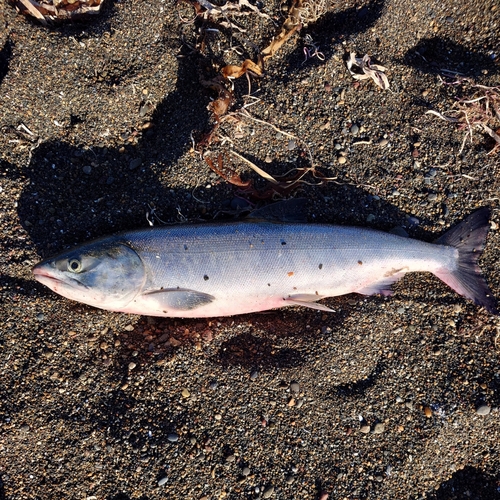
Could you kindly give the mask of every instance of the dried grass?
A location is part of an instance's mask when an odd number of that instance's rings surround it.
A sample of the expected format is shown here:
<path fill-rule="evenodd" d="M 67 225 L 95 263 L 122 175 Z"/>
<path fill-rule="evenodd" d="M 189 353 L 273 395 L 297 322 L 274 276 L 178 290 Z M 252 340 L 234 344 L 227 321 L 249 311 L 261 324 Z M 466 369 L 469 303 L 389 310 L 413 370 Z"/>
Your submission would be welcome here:
<path fill-rule="evenodd" d="M 459 153 L 462 154 L 468 139 L 472 145 L 474 131 L 479 131 L 487 134 L 494 140 L 495 144 L 488 154 L 494 154 L 500 150 L 500 87 L 492 87 L 476 84 L 471 80 L 466 78 L 459 78 L 450 82 L 441 78 L 442 84 L 450 86 L 461 85 L 463 93 L 470 96 L 468 99 L 461 98 L 453 105 L 451 109 L 444 113 L 433 110 L 427 111 L 426 114 L 433 114 L 443 120 L 457 124 L 459 130 L 465 131 Z"/>

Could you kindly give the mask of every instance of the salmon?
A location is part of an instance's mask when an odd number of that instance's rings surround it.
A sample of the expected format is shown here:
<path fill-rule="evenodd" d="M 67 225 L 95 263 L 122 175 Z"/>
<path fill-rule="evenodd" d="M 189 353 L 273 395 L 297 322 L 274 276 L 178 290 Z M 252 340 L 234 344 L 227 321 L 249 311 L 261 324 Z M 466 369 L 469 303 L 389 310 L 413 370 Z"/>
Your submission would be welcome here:
<path fill-rule="evenodd" d="M 144 315 L 170 317 L 215 317 L 249 313 L 287 306 L 303 306 L 324 311 L 331 311 L 320 299 L 352 293 L 391 295 L 391 284 L 411 272 L 430 272 L 457 292 L 493 314 L 498 314 L 496 301 L 480 271 L 477 261 L 484 247 L 489 227 L 490 210 L 487 206 L 477 210 L 433 243 L 425 242 L 371 229 L 324 224 L 311 224 L 303 221 L 295 222 L 288 210 L 270 206 L 247 220 L 237 222 L 194 224 L 157 227 L 124 232 L 87 243 L 40 262 L 33 269 L 35 279 L 66 298 L 107 310 Z"/>

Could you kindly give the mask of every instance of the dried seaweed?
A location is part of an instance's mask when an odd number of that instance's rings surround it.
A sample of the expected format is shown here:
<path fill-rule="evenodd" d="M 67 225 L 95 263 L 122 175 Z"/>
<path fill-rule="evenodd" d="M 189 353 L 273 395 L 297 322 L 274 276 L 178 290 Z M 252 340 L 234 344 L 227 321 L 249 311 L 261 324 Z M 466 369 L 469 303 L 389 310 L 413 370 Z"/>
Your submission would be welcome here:
<path fill-rule="evenodd" d="M 371 78 L 380 88 L 384 90 L 389 89 L 390 85 L 387 77 L 385 74 L 386 69 L 385 67 L 371 62 L 371 58 L 366 54 L 361 58 L 357 57 L 355 53 L 351 52 L 347 61 L 347 68 L 354 79 L 359 80 L 363 80 Z"/>
<path fill-rule="evenodd" d="M 465 99 L 458 99 L 451 109 L 444 114 L 434 110 L 427 111 L 426 114 L 433 114 L 443 120 L 457 124 L 459 130 L 465 130 L 465 132 L 459 152 L 461 155 L 468 139 L 472 145 L 473 137 L 473 131 L 478 130 L 484 132 L 494 140 L 495 144 L 488 154 L 496 153 L 500 148 L 500 87 L 491 87 L 475 84 L 472 80 L 465 78 L 459 78 L 451 82 L 442 79 L 442 85 L 462 85 L 464 93 L 472 93 L 472 97 Z"/>
<path fill-rule="evenodd" d="M 29 15 L 40 21 L 43 25 L 47 25 L 51 22 L 81 19 L 99 13 L 104 0 L 43 0 L 39 1 L 33 0 L 9 0 L 11 4 L 15 6 L 18 11 L 25 15 Z"/>

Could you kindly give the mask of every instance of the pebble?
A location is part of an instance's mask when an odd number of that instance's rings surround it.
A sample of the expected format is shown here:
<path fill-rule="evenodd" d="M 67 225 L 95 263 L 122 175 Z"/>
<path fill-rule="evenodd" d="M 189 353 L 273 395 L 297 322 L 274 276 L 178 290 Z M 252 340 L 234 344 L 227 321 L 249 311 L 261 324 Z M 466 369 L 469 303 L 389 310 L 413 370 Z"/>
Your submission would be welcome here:
<path fill-rule="evenodd" d="M 424 406 L 424 411 L 425 415 L 427 418 L 431 418 L 432 416 L 432 411 L 430 407 L 426 406 L 425 408 Z"/>
<path fill-rule="evenodd" d="M 130 324 L 126 326 L 125 326 L 124 330 L 125 328 L 125 330 L 131 332 L 129 331 L 133 331 L 135 327 L 133 327 L 135 326 Z"/>
<path fill-rule="evenodd" d="M 92 167 L 89 165 L 87 165 L 82 168 L 84 174 L 89 175 L 90 175 L 92 171 Z"/>
<path fill-rule="evenodd" d="M 478 407 L 476 411 L 478 415 L 480 415 L 484 416 L 489 415 L 491 411 L 491 407 L 488 405 L 482 405 Z"/>
<path fill-rule="evenodd" d="M 212 380 L 209 385 L 210 389 L 215 390 L 218 386 L 218 382 L 216 380 Z"/>
<path fill-rule="evenodd" d="M 251 375 L 250 373 L 250 378 L 252 381 L 256 380 L 259 374 L 258 370 L 252 370 Z"/>
<path fill-rule="evenodd" d="M 185 388 L 183 388 L 181 393 L 184 398 L 186 398 L 190 397 L 190 391 Z"/>
<path fill-rule="evenodd" d="M 298 382 L 293 381 L 290 385 L 290 388 L 291 392 L 295 393 L 299 393 L 300 389 L 300 386 Z"/>
<path fill-rule="evenodd" d="M 385 424 L 380 422 L 375 425 L 373 432 L 375 434 L 380 434 L 384 432 L 385 430 Z"/>
<path fill-rule="evenodd" d="M 350 129 L 351 134 L 356 135 L 359 133 L 359 129 L 358 125 L 354 124 L 353 124 Z"/>
<path fill-rule="evenodd" d="M 129 164 L 129 169 L 132 170 L 133 170 L 139 167 L 142 163 L 142 159 L 140 158 L 136 158 L 132 160 L 131 160 Z"/>
<path fill-rule="evenodd" d="M 286 483 L 290 485 L 291 484 L 293 483 L 295 479 L 293 475 L 289 474 L 291 475 L 287 475 L 285 479 Z"/>
<path fill-rule="evenodd" d="M 345 164 L 347 161 L 346 157 L 342 156 L 339 156 L 337 159 L 338 163 L 341 164 Z"/>
<path fill-rule="evenodd" d="M 369 433 L 371 429 L 369 425 L 363 425 L 362 427 L 361 425 L 360 432 L 361 432 L 365 434 L 367 434 Z"/>
<path fill-rule="evenodd" d="M 340 150 L 342 149 L 342 145 L 339 143 L 335 143 L 334 145 L 334 149 L 336 150 Z"/>
<path fill-rule="evenodd" d="M 168 478 L 166 477 L 161 478 L 158 482 L 158 486 L 160 487 L 166 484 L 168 480 Z"/>
<path fill-rule="evenodd" d="M 274 486 L 270 486 L 266 488 L 263 493 L 262 498 L 264 498 L 266 499 L 271 497 L 274 493 Z"/>
<path fill-rule="evenodd" d="M 242 471 L 242 475 L 246 477 L 246 476 L 250 475 L 250 471 L 251 472 L 249 467 L 244 467 Z"/>
<path fill-rule="evenodd" d="M 287 149 L 290 151 L 296 148 L 296 144 L 294 140 L 292 139 L 288 141 Z"/>
<path fill-rule="evenodd" d="M 137 363 L 131 362 L 128 365 L 128 370 L 131 371 L 135 369 L 137 365 L 135 364 Z"/>
<path fill-rule="evenodd" d="M 170 442 L 177 442 L 179 438 L 178 434 L 174 433 L 169 433 L 167 437 L 167 440 Z"/>
<path fill-rule="evenodd" d="M 379 145 L 382 147 L 388 146 L 386 145 L 390 142 L 389 141 L 388 139 L 383 139 L 379 141 Z"/>
<path fill-rule="evenodd" d="M 435 201 L 437 198 L 437 194 L 435 193 L 430 193 L 427 198 L 429 202 L 430 201 Z"/>
<path fill-rule="evenodd" d="M 233 454 L 230 455 L 226 457 L 226 462 L 231 463 L 235 462 L 236 458 L 237 457 Z"/>

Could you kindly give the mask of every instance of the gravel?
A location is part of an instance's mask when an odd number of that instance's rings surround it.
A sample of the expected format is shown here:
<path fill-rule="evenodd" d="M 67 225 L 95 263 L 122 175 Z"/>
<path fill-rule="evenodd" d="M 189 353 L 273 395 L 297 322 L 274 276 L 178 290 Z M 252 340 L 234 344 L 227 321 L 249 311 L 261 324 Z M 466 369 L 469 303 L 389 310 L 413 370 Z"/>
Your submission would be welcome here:
<path fill-rule="evenodd" d="M 132 316 L 95 309 L 60 298 L 32 279 L 31 268 L 37 261 L 84 241 L 123 230 L 162 224 L 230 219 L 238 208 L 267 203 L 217 175 L 192 147 L 192 140 L 210 129 L 207 107 L 218 95 L 199 84 L 204 68 L 216 75 L 209 52 L 214 50 L 217 65 L 239 63 L 239 52 L 253 58 L 253 46 L 263 47 L 278 31 L 269 19 L 251 14 L 235 19 L 245 30 L 204 31 L 205 57 L 193 55 L 203 21 L 188 3 L 129 0 L 105 4 L 101 13 L 90 20 L 44 28 L 20 15 L 6 3 L 0 10 L 0 320 L 0 499 L 73 498 L 124 500 L 135 498 L 251 499 L 382 498 L 498 498 L 500 459 L 500 393 L 498 321 L 427 274 L 413 274 L 395 285 L 392 297 L 351 295 L 325 300 L 335 314 L 295 307 L 238 317 L 189 320 Z M 480 264 L 495 296 L 500 297 L 499 162 L 488 135 L 476 128 L 460 152 L 465 131 L 425 111 L 451 112 L 459 99 L 478 96 L 437 71 L 458 71 L 487 86 L 499 85 L 498 5 L 492 0 L 421 2 L 350 0 L 332 4 L 331 13 L 290 39 L 266 64 L 262 78 L 250 78 L 252 96 L 247 112 L 280 130 L 234 115 L 219 126 L 220 139 L 204 151 L 216 164 L 220 153 L 227 177 L 234 170 L 265 192 L 266 181 L 227 151 L 231 147 L 277 179 L 294 168 L 309 168 L 311 154 L 317 174 L 308 173 L 292 196 L 307 198 L 308 221 L 367 226 L 389 231 L 398 226 L 415 238 L 432 241 L 479 206 L 492 205 L 492 227 Z M 346 70 L 345 54 L 366 54 L 386 68 L 391 90 L 380 91 L 371 79 L 356 82 Z M 304 61 L 306 32 L 326 58 Z M 245 77 L 235 80 L 235 108 L 242 105 L 249 84 Z M 262 4 L 263 12 L 280 21 L 280 2 Z M 242 283 L 253 271 L 242 266 Z"/>

